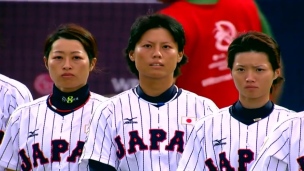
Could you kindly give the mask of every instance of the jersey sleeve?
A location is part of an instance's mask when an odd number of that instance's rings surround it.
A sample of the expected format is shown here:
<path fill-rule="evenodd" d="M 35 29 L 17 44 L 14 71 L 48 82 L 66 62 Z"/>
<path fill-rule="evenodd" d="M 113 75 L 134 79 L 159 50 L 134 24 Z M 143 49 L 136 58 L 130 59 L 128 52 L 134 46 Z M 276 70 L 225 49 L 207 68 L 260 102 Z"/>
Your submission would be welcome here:
<path fill-rule="evenodd" d="M 206 115 L 211 114 L 218 112 L 219 108 L 218 107 L 212 100 L 208 99 L 206 99 L 206 102 L 208 106 L 208 111 L 207 109 L 208 114 L 207 112 Z"/>
<path fill-rule="evenodd" d="M 25 85 L 21 84 L 20 87 L 15 88 L 17 89 L 12 89 L 11 91 L 11 95 L 12 97 L 10 103 L 9 113 L 11 114 L 17 107 L 25 103 L 27 103 L 33 101 L 33 98 L 31 93 L 27 87 Z"/>
<path fill-rule="evenodd" d="M 198 119 L 202 118 L 211 114 L 217 113 L 219 109 L 217 105 L 211 100 L 207 98 L 200 96 L 199 97 L 198 99 L 199 99 L 196 103 L 196 104 L 201 107 L 197 107 L 199 108 L 201 112 L 198 113 L 200 113 L 200 117 L 199 115 Z"/>
<path fill-rule="evenodd" d="M 116 163 L 117 162 L 116 147 L 114 146 L 112 134 L 112 113 L 109 107 L 109 104 L 103 103 L 101 105 L 97 107 L 96 111 L 94 113 L 91 121 L 89 130 L 87 133 L 87 138 L 84 146 L 83 153 L 81 157 L 80 162 L 83 162 L 83 160 L 87 160 L 89 159 L 101 162 L 102 163 L 110 165 L 116 168 L 115 162 Z"/>
<path fill-rule="evenodd" d="M 297 117 L 292 117 L 278 123 L 274 128 L 274 129 L 265 140 L 263 145 L 259 153 L 258 152 L 258 157 L 255 162 L 251 168 L 251 171 L 286 171 L 288 167 L 288 161 L 291 148 L 290 145 L 290 124 L 292 124 L 294 118 L 296 118 Z"/>
<path fill-rule="evenodd" d="M 24 161 L 19 158 L 19 153 L 22 153 L 22 151 L 19 152 L 19 130 L 20 114 L 21 110 L 15 110 L 12 114 L 7 125 L 7 127 L 2 143 L 0 147 L 0 167 L 2 167 L 14 170 L 20 170 L 21 168 L 21 162 Z"/>
<path fill-rule="evenodd" d="M 32 96 L 28 88 L 24 86 L 22 86 L 15 89 L 10 89 L 8 88 L 6 92 L 3 96 L 3 107 L 2 112 L 0 112 L 1 115 L 0 120 L 0 145 L 4 134 L 6 125 L 8 120 L 10 116 L 17 107 L 25 103 L 29 102 L 33 100 Z"/>
<path fill-rule="evenodd" d="M 203 143 L 204 143 L 204 131 L 203 118 L 202 119 L 198 121 L 192 130 L 184 150 L 181 158 L 179 162 L 177 171 L 198 171 L 202 170 L 203 167 L 204 169 L 204 157 L 205 151 Z"/>

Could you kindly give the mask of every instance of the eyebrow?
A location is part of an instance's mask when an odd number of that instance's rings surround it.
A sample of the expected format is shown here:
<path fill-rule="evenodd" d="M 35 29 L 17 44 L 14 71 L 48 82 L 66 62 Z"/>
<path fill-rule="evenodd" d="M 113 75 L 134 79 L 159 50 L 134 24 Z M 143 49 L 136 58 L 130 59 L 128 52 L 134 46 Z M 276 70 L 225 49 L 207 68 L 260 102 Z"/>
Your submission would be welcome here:
<path fill-rule="evenodd" d="M 155 43 L 155 42 L 147 40 L 143 40 L 149 43 Z M 163 44 L 171 43 L 173 42 L 169 42 L 168 41 L 164 42 L 160 42 Z"/>
<path fill-rule="evenodd" d="M 255 65 L 252 67 L 264 67 L 268 65 L 263 64 L 261 65 Z M 236 64 L 236 66 L 245 67 L 245 65 L 240 64 Z"/>
<path fill-rule="evenodd" d="M 71 54 L 78 53 L 82 53 L 82 51 L 72 51 Z M 55 51 L 52 53 L 65 53 L 62 51 Z"/>

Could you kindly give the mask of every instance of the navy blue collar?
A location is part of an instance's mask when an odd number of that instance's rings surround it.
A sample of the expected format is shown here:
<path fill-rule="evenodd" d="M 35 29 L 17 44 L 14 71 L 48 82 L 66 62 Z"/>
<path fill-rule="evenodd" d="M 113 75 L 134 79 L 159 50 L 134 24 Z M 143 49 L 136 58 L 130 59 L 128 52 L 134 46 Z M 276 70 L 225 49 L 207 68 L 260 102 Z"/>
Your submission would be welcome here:
<path fill-rule="evenodd" d="M 265 118 L 271 114 L 274 108 L 274 106 L 273 102 L 269 101 L 263 106 L 259 108 L 253 109 L 248 109 L 242 106 L 241 102 L 239 101 L 238 101 L 232 105 L 229 109 L 229 111 L 232 117 L 233 117 L 237 120 L 247 125 L 251 125 L 251 124 L 264 118 Z"/>
<path fill-rule="evenodd" d="M 145 93 L 144 92 L 140 86 L 138 85 L 139 86 L 135 87 L 135 91 L 134 91 L 137 96 L 142 99 L 148 102 L 157 107 L 163 106 L 165 103 L 173 100 L 179 96 L 181 92 L 181 89 L 178 89 L 176 85 L 173 85 L 168 89 L 160 95 L 155 97 L 150 96 Z"/>
<path fill-rule="evenodd" d="M 87 83 L 86 85 L 77 90 L 73 92 L 67 93 L 60 91 L 54 84 L 52 94 L 48 97 L 47 104 L 53 111 L 59 114 L 64 115 L 72 112 L 82 106 L 86 103 L 90 95 L 89 87 Z"/>

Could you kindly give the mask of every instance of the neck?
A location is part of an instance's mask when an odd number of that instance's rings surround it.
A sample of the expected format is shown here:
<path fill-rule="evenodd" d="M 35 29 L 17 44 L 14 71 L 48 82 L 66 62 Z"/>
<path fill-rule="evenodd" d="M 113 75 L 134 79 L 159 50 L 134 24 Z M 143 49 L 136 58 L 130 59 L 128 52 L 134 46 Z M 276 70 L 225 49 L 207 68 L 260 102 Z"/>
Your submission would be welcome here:
<path fill-rule="evenodd" d="M 245 97 L 241 95 L 240 94 L 239 100 L 244 108 L 250 109 L 254 109 L 259 108 L 265 105 L 269 100 L 269 96 L 266 96 L 258 98 L 251 98 Z"/>
<path fill-rule="evenodd" d="M 160 95 L 164 92 L 174 84 L 174 80 L 173 78 L 171 79 L 165 79 L 162 81 L 158 80 L 160 79 L 155 80 L 151 80 L 139 79 L 139 84 L 141 88 L 144 92 L 146 94 L 152 97 L 155 97 Z"/>
<path fill-rule="evenodd" d="M 220 0 L 186 0 L 187 2 L 195 4 L 215 4 Z"/>
<path fill-rule="evenodd" d="M 59 114 L 64 115 L 72 112 L 85 105 L 88 100 L 90 96 L 90 93 L 88 84 L 87 84 L 76 91 L 68 93 L 64 92 L 63 92 L 55 86 L 53 86 L 53 92 L 49 97 L 47 105 L 55 112 Z"/>
<path fill-rule="evenodd" d="M 56 88 L 62 92 L 62 93 L 66 93 L 66 94 L 75 92 L 87 85 L 87 83 L 86 83 L 79 85 L 76 87 L 69 88 L 57 86 L 55 83 Z"/>

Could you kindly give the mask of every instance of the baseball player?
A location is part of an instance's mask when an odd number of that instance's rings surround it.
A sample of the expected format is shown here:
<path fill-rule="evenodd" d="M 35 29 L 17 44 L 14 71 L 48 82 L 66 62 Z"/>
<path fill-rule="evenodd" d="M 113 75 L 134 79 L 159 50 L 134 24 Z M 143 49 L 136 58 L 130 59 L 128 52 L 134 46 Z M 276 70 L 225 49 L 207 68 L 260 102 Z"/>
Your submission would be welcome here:
<path fill-rule="evenodd" d="M 77 164 L 81 155 L 89 122 L 92 113 L 100 103 L 107 99 L 103 96 L 90 92 L 87 80 L 90 72 L 94 69 L 97 59 L 97 47 L 95 39 L 90 32 L 80 26 L 73 24 L 66 24 L 61 26 L 47 38 L 44 50 L 44 57 L 45 65 L 49 72 L 50 76 L 54 83 L 52 94 L 39 98 L 16 109 L 11 116 L 3 141 L 0 147 L 0 166 L 4 167 L 11 170 L 36 171 L 49 171 L 53 170 L 70 171 L 83 171 L 88 170 L 87 163 Z"/>
<path fill-rule="evenodd" d="M 33 100 L 32 96 L 28 88 L 22 83 L 16 80 L 10 78 L 4 75 L 0 74 L 0 145 L 3 138 L 6 125 L 9 118 L 13 111 L 20 105 L 24 103 L 29 102 Z"/>
<path fill-rule="evenodd" d="M 265 138 L 269 134 L 272 129 L 274 124 L 290 115 L 294 112 L 278 105 L 276 105 L 268 99 L 272 86 L 280 76 L 280 53 L 278 45 L 274 40 L 263 33 L 257 32 L 250 32 L 239 35 L 229 46 L 228 51 L 228 67 L 230 68 L 234 83 L 239 92 L 239 100 L 231 106 L 220 109 L 218 112 L 211 116 L 207 116 L 198 121 L 193 130 L 188 141 L 178 167 L 177 171 L 195 171 L 212 170 L 210 171 L 223 170 L 229 171 L 236 170 L 245 171 L 250 169 Z"/>
<path fill-rule="evenodd" d="M 126 48 L 125 55 L 131 70 L 139 79 L 139 85 L 133 88 L 113 97 L 108 101 L 99 106 L 93 116 L 88 136 L 81 159 L 85 164 L 89 159 L 89 166 L 91 171 L 97 170 L 144 171 L 161 170 L 172 171 L 176 171 L 179 160 L 183 151 L 193 125 L 198 118 L 212 113 L 218 109 L 216 105 L 210 100 L 199 96 L 191 92 L 178 88 L 174 83 L 174 78 L 180 74 L 180 67 L 188 60 L 183 53 L 185 41 L 184 31 L 181 25 L 171 17 L 160 14 L 153 14 L 140 17 L 132 24 L 128 47 Z"/>
<path fill-rule="evenodd" d="M 304 125 L 304 112 L 298 116 L 291 117 L 278 123 L 267 139 L 260 152 L 259 151 L 259 156 L 253 165 L 250 171 L 300 171 L 304 170 L 304 149 L 302 141 L 304 134 L 301 130 Z"/>

